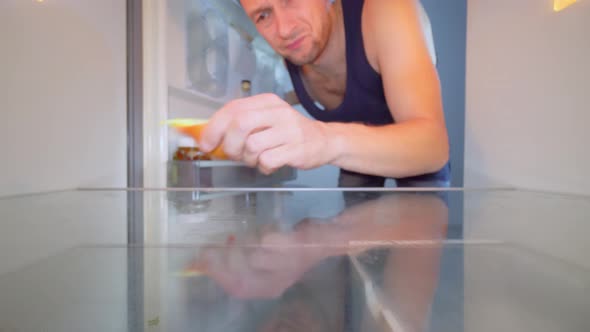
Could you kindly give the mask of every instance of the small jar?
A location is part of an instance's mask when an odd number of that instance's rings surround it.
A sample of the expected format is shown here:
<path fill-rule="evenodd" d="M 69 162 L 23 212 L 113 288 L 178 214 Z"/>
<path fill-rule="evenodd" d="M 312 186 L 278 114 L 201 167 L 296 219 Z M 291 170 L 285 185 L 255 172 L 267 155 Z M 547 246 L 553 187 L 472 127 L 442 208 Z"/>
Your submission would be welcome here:
<path fill-rule="evenodd" d="M 183 138 L 179 140 L 179 145 L 173 155 L 173 161 L 189 161 L 206 160 L 210 160 L 210 157 L 200 152 L 199 148 L 195 146 L 195 144 L 193 140 L 189 138 Z"/>
<path fill-rule="evenodd" d="M 252 95 L 251 86 L 252 88 L 251 81 L 249 80 L 242 80 L 241 83 L 240 87 L 241 95 L 242 98 L 249 97 Z"/>

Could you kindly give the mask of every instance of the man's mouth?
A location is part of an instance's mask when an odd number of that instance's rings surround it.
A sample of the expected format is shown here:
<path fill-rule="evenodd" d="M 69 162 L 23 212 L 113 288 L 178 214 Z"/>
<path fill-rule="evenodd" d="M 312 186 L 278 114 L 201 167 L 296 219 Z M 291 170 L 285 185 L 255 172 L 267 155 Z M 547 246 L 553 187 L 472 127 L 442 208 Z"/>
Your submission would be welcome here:
<path fill-rule="evenodd" d="M 302 44 L 305 38 L 304 36 L 297 39 L 291 43 L 286 46 L 287 49 L 291 51 L 297 50 Z"/>

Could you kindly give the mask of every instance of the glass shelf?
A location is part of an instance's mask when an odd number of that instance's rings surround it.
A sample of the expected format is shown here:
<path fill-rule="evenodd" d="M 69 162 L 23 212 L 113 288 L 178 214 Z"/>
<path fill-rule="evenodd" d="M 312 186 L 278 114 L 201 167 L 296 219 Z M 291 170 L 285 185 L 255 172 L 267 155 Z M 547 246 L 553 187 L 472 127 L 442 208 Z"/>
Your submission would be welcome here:
<path fill-rule="evenodd" d="M 191 202 L 178 200 L 178 190 L 82 190 L 0 199 L 0 217 L 4 222 L 0 252 L 3 258 L 0 268 L 0 328 L 28 331 L 61 331 L 68 330 L 101 331 L 272 331 L 285 324 L 299 331 L 486 331 L 502 326 L 502 331 L 589 331 L 587 310 L 590 306 L 589 220 L 590 198 L 513 190 L 466 190 L 424 191 L 309 189 L 184 189 L 182 193 L 198 193 Z M 158 203 L 159 209 L 146 209 L 135 227 L 143 228 L 146 240 L 130 246 L 126 240 L 128 204 L 137 200 Z M 454 214 L 449 201 L 462 200 L 464 209 Z M 461 233 L 449 231 L 460 224 Z M 450 215 L 458 215 L 461 220 L 451 220 Z"/>

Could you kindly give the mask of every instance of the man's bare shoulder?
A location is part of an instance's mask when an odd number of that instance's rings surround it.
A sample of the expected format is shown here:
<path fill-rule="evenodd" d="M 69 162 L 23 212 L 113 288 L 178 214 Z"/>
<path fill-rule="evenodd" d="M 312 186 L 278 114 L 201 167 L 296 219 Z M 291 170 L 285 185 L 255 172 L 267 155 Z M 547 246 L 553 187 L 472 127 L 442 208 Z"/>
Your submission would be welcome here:
<path fill-rule="evenodd" d="M 421 17 L 421 12 L 423 8 L 418 0 L 365 0 L 365 5 L 363 9 L 363 34 L 366 38 L 365 47 L 367 51 L 367 55 L 381 73 L 381 59 L 389 61 L 391 57 L 409 47 L 412 51 L 416 43 L 422 43 L 424 35 L 423 32 L 423 23 Z"/>
<path fill-rule="evenodd" d="M 367 22 L 369 27 L 372 27 L 372 32 L 382 32 L 384 28 L 386 32 L 390 32 L 393 30 L 387 27 L 401 25 L 407 19 L 417 19 L 417 9 L 420 5 L 418 0 L 365 0 L 365 4 L 363 10 L 363 15 Z"/>
<path fill-rule="evenodd" d="M 396 39 L 402 41 L 408 37 L 413 38 L 418 37 L 425 42 L 432 62 L 436 64 L 436 54 L 430 19 L 422 3 L 418 0 L 365 0 L 364 18 L 367 22 L 365 29 L 369 39 L 374 41 L 376 51 L 380 47 L 388 47 L 387 43 L 381 42 L 384 40 L 392 40 Z"/>
<path fill-rule="evenodd" d="M 404 34 L 406 23 L 406 18 L 412 10 L 412 7 L 416 5 L 416 0 L 365 0 L 363 11 L 363 32 L 366 54 L 371 65 L 377 72 L 381 72 L 379 64 L 378 54 L 382 53 L 379 49 L 388 46 L 383 44 L 384 40 L 394 41 L 396 35 Z"/>

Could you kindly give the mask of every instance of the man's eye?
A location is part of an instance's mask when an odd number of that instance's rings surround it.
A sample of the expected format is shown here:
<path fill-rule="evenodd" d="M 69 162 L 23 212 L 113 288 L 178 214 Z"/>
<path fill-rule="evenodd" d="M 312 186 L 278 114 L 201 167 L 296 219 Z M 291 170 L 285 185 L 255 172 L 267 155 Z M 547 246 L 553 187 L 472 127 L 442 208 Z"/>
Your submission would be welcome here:
<path fill-rule="evenodd" d="M 260 14 L 257 18 L 256 22 L 259 23 L 257 22 L 262 22 L 268 18 L 269 14 L 268 12 L 264 12 Z"/>

